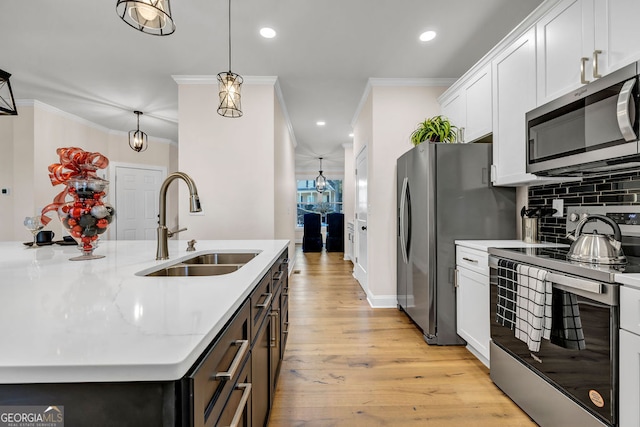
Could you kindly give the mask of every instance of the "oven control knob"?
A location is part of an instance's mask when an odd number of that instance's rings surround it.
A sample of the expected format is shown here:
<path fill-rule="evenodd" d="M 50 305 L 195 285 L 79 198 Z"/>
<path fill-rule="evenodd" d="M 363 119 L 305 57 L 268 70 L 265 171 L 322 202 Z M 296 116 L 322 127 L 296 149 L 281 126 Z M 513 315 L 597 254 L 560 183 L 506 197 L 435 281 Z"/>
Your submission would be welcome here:
<path fill-rule="evenodd" d="M 569 221 L 573 222 L 577 222 L 580 218 L 580 217 L 576 212 L 572 212 L 569 216 Z"/>

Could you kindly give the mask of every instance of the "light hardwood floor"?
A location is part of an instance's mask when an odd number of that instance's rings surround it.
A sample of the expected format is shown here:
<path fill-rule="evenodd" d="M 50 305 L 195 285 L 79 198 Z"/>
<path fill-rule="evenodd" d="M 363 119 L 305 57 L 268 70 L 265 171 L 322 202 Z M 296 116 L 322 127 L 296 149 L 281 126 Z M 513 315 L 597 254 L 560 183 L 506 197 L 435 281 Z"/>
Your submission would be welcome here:
<path fill-rule="evenodd" d="M 487 368 L 462 346 L 430 346 L 425 343 L 421 334 L 404 313 L 394 309 L 371 309 L 361 288 L 351 274 L 352 263 L 342 260 L 343 253 L 303 253 L 298 247 L 294 272 L 290 277 L 290 332 L 268 427 L 289 426 L 530 426 L 537 425 L 491 382 Z"/>

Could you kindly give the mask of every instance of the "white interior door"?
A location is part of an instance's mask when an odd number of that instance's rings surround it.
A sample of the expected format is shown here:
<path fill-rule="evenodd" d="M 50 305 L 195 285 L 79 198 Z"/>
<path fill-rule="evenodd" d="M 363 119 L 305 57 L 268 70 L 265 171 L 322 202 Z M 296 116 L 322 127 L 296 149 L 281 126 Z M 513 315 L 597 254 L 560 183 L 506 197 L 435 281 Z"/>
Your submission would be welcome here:
<path fill-rule="evenodd" d="M 367 211 L 368 207 L 367 188 L 367 178 L 368 174 L 367 163 L 367 151 L 366 146 L 358 155 L 356 159 L 356 205 L 355 234 L 356 238 L 355 245 L 355 261 L 354 274 L 364 291 L 368 293 L 367 270 Z"/>
<path fill-rule="evenodd" d="M 151 167 L 115 166 L 115 178 L 116 240 L 152 240 L 156 238 L 156 230 L 158 222 L 158 210 L 159 190 L 165 175 L 164 169 Z"/>

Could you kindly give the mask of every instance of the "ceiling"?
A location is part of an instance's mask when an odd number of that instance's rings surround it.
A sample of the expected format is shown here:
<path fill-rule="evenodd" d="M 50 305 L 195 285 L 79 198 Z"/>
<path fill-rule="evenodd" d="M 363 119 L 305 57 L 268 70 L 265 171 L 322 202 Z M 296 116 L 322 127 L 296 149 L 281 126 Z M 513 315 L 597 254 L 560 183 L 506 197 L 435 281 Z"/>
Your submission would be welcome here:
<path fill-rule="evenodd" d="M 297 171 L 317 169 L 319 156 L 324 156 L 324 170 L 342 170 L 344 153 L 342 144 L 350 142 L 351 123 L 369 78 L 458 78 L 540 4 L 542 0 L 233 0 L 232 5 L 232 71 L 245 76 L 277 76 L 296 139 L 296 167 Z M 0 5 L 0 68 L 12 74 L 11 82 L 16 100 L 35 99 L 110 129 L 128 132 L 135 127 L 134 109 L 142 111 L 141 128 L 151 136 L 178 141 L 178 87 L 171 75 L 212 75 L 228 70 L 228 4 L 226 0 L 170 0 L 177 30 L 171 35 L 163 37 L 144 34 L 129 27 L 116 15 L 116 0 L 74 0 L 54 1 L 32 0 L 1 0 Z M 278 31 L 274 39 L 263 39 L 257 32 L 266 25 Z M 428 29 L 439 33 L 434 41 L 420 42 L 417 36 Z M 315 124 L 320 119 L 327 123 L 321 128 Z"/>

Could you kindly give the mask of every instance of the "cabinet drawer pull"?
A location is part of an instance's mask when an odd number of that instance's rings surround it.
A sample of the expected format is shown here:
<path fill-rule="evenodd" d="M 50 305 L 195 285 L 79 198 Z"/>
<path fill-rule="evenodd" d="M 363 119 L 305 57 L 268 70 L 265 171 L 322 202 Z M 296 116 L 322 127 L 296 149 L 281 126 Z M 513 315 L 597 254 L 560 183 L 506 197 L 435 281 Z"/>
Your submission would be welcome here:
<path fill-rule="evenodd" d="M 234 377 L 237 370 L 249 347 L 249 340 L 236 340 L 231 344 L 236 346 L 241 345 L 237 352 L 228 370 L 224 372 L 219 372 L 214 375 L 212 379 L 221 380 L 229 380 Z"/>
<path fill-rule="evenodd" d="M 279 281 L 281 280 L 284 273 L 283 271 L 279 271 L 275 273 L 272 280 Z"/>
<path fill-rule="evenodd" d="M 248 399 L 251 393 L 252 387 L 251 383 L 237 383 L 236 389 L 241 390 L 239 389 L 244 389 L 241 399 L 230 424 L 229 427 L 237 427 L 243 414 L 244 409 L 247 404 Z"/>
<path fill-rule="evenodd" d="M 465 261 L 473 263 L 478 264 L 478 260 L 472 259 L 465 257 L 461 258 Z"/>
<path fill-rule="evenodd" d="M 278 309 L 274 309 L 269 315 L 273 318 L 272 322 L 271 331 L 271 336 L 270 338 L 271 342 L 270 347 L 275 347 L 277 344 L 277 332 L 276 325 L 278 321 L 279 314 L 279 310 Z"/>
<path fill-rule="evenodd" d="M 261 294 L 267 297 L 263 303 L 257 304 L 256 305 L 257 308 L 266 308 L 270 305 L 273 295 L 272 293 Z"/>
<path fill-rule="evenodd" d="M 593 55 L 593 77 L 596 78 L 601 78 L 602 76 L 603 75 L 599 74 L 598 67 L 598 55 L 603 53 L 602 52 L 601 50 L 594 50 Z"/>
<path fill-rule="evenodd" d="M 586 77 L 586 62 L 590 59 L 587 57 L 582 57 L 581 60 L 580 72 L 581 72 L 580 76 L 580 80 L 581 84 L 585 84 L 589 83 L 589 80 L 586 80 L 585 75 Z"/>

